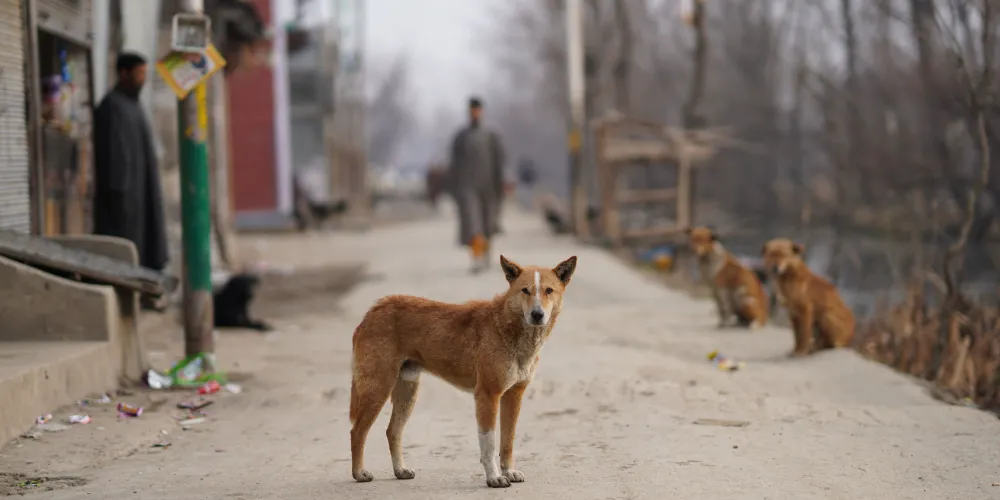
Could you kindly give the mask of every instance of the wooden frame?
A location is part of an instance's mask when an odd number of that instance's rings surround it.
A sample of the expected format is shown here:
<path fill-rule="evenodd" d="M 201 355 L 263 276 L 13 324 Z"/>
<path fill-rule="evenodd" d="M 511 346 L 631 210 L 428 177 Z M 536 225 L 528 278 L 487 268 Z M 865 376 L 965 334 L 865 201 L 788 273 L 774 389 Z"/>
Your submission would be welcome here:
<path fill-rule="evenodd" d="M 675 236 L 691 225 L 692 206 L 693 202 L 691 178 L 692 169 L 698 164 L 714 156 L 716 149 L 714 145 L 722 137 L 710 131 L 684 131 L 650 121 L 631 117 L 616 116 L 592 121 L 592 125 L 596 140 L 596 161 L 602 207 L 600 225 L 608 239 L 617 247 L 631 241 Z M 619 190 L 622 169 L 630 164 L 668 162 L 677 166 L 677 187 L 666 188 Z M 676 221 L 668 227 L 657 227 L 623 232 L 621 226 L 622 207 L 632 204 L 657 202 L 672 203 L 676 206 Z M 638 139 L 633 135 L 642 135 L 648 138 Z"/>

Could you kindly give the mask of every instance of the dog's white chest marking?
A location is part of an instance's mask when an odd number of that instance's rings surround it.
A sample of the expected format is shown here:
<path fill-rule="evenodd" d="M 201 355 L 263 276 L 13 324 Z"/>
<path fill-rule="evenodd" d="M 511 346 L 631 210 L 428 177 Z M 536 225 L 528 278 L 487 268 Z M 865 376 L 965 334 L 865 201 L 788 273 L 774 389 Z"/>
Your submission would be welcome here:
<path fill-rule="evenodd" d="M 708 255 L 706 260 L 701 263 L 702 276 L 705 281 L 714 286 L 714 280 L 718 274 L 722 271 L 726 263 L 726 252 L 719 242 L 714 244 L 712 252 Z"/>
<path fill-rule="evenodd" d="M 512 365 L 511 367 L 510 380 L 514 383 L 529 381 L 533 378 L 537 363 L 536 364 L 537 354 L 529 360 L 523 363 L 519 362 Z"/>
<path fill-rule="evenodd" d="M 539 357 L 544 344 L 540 342 L 536 345 L 530 346 L 524 345 L 519 349 L 508 369 L 507 375 L 507 379 L 510 385 L 523 382 L 530 382 L 534 377 L 539 361 Z"/>

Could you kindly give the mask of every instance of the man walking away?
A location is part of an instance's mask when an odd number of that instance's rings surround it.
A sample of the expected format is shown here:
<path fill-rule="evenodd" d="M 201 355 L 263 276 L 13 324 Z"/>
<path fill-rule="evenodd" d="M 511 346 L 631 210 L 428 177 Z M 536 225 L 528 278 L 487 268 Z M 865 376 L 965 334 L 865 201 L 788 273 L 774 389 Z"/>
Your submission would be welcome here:
<path fill-rule="evenodd" d="M 448 179 L 459 212 L 459 244 L 470 247 L 472 259 L 472 272 L 477 273 L 489 267 L 490 239 L 498 232 L 499 204 L 504 190 L 504 176 L 503 171 L 504 151 L 498 134 L 481 126 L 482 101 L 474 97 L 469 100 L 469 124 L 458 131 L 453 140 Z"/>
<path fill-rule="evenodd" d="M 526 208 L 530 208 L 535 196 L 534 188 L 537 181 L 537 171 L 534 163 L 530 158 L 522 157 L 519 162 L 518 167 L 518 180 L 522 187 L 521 205 Z"/>
<path fill-rule="evenodd" d="M 95 177 L 94 182 L 94 233 L 120 237 L 130 240 L 135 244 L 141 266 L 160 271 L 164 269 L 168 260 L 168 250 L 163 209 L 162 191 L 151 128 L 140 105 L 139 96 L 146 79 L 147 60 L 137 53 L 121 53 L 116 61 L 117 85 L 103 99 L 94 114 Z M 149 297 L 143 297 L 143 308 L 163 310 L 166 305 L 153 303 Z"/>

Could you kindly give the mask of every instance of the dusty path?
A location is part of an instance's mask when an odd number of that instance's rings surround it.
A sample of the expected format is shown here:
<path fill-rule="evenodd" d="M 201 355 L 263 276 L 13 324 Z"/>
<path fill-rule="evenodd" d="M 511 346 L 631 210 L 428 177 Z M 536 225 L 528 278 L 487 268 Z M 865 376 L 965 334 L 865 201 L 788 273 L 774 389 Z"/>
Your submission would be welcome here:
<path fill-rule="evenodd" d="M 521 263 L 553 264 L 574 253 L 581 259 L 564 310 L 523 408 L 515 454 L 528 481 L 505 490 L 489 490 L 483 484 L 471 397 L 427 376 L 405 436 L 408 463 L 418 474 L 412 482 L 393 479 L 384 432 L 388 406 L 370 436 L 367 464 L 377 481 L 358 485 L 350 479 L 347 408 L 351 332 L 372 301 L 389 293 L 411 293 L 452 301 L 489 296 L 505 287 L 499 269 L 477 277 L 467 275 L 465 255 L 454 244 L 453 224 L 447 215 L 430 221 L 376 230 L 370 234 L 270 239 L 262 251 L 272 261 L 283 256 L 305 266 L 365 260 L 371 277 L 333 309 L 278 320 L 282 335 L 225 334 L 218 350 L 224 365 L 250 375 L 244 393 L 221 399 L 209 422 L 190 432 L 171 431 L 173 446 L 165 450 L 148 448 L 156 433 L 109 458 L 60 457 L 59 439 L 3 449 L 0 467 L 85 479 L 88 484 L 29 496 L 34 498 L 267 499 L 413 499 L 460 498 L 588 499 L 958 499 L 1000 498 L 1000 429 L 1000 421 L 982 412 L 939 404 L 908 379 L 847 352 L 830 352 L 806 360 L 785 360 L 791 337 L 785 330 L 769 329 L 756 333 L 715 330 L 711 306 L 656 285 L 601 252 L 550 237 L 533 218 L 511 213 L 498 249 Z M 714 348 L 748 362 L 745 371 L 729 374 L 716 371 L 703 357 Z M 744 428 L 694 424 L 700 417 L 748 421 Z M 23 464 L 37 450 L 49 450 L 49 461 Z M 153 413 L 147 426 L 170 425 L 168 416 Z M 91 429 L 92 439 L 106 439 Z"/>

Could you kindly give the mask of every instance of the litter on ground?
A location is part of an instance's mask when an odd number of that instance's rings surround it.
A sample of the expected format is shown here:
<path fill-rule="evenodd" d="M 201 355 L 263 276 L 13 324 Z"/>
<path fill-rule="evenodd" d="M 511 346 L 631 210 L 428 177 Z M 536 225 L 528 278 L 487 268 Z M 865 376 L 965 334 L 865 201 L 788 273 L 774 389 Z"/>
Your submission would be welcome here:
<path fill-rule="evenodd" d="M 191 426 L 200 424 L 205 422 L 206 419 L 203 417 L 199 417 L 195 418 L 192 418 L 180 421 L 179 424 L 185 429 Z"/>
<path fill-rule="evenodd" d="M 716 350 L 707 354 L 707 359 L 715 364 L 720 371 L 735 371 L 745 367 L 745 363 L 736 361 L 736 360 L 729 358 L 720 353 Z"/>

